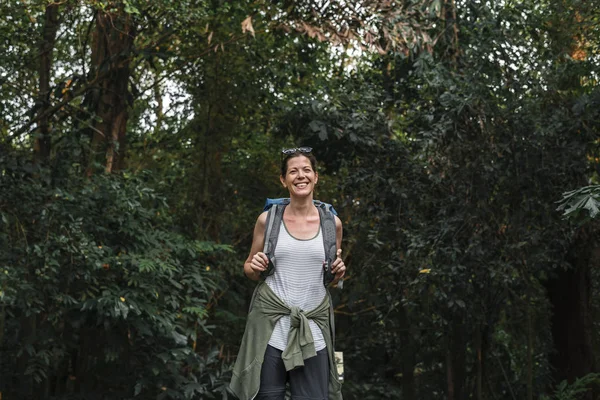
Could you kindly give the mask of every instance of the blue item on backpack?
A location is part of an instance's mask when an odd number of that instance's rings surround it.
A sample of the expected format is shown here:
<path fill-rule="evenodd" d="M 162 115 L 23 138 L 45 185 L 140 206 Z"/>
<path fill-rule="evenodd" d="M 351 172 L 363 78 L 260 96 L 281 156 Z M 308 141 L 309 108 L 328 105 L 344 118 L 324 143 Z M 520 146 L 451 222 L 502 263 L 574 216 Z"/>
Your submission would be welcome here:
<path fill-rule="evenodd" d="M 263 211 L 268 211 L 272 206 L 277 204 L 278 205 L 289 204 L 290 200 L 289 198 L 274 198 L 276 199 L 267 198 L 264 206 Z M 312 200 L 315 205 L 315 206 L 320 207 L 321 205 L 325 205 L 325 207 L 335 215 L 337 216 L 338 214 L 331 204 L 319 201 L 320 200 Z"/>

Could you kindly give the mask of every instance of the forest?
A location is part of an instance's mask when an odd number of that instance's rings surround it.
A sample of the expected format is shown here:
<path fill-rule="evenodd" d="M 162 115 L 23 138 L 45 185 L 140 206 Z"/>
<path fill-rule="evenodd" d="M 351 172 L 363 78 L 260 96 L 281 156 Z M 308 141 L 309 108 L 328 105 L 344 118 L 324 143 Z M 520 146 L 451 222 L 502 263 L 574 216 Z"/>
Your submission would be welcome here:
<path fill-rule="evenodd" d="M 242 273 L 255 222 L 266 200 L 287 195 L 279 181 L 282 148 L 310 146 L 319 161 L 316 198 L 334 205 L 344 226 L 343 255 L 347 270 L 343 288 L 332 287 L 336 325 L 336 350 L 344 352 L 344 399 L 600 400 L 600 2 L 580 0 L 0 0 L 0 399 L 108 400 L 119 399 L 235 399 L 228 387 L 255 283 Z"/>

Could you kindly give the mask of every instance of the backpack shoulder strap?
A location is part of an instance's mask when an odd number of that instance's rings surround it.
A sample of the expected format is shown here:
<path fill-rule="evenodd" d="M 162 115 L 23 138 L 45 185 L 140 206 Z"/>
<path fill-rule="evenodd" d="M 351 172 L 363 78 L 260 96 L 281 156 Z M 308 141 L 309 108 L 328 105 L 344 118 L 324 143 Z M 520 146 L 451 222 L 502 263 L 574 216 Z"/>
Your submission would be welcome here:
<path fill-rule="evenodd" d="M 280 228 L 284 210 L 287 205 L 275 204 L 269 210 L 267 216 L 265 231 L 263 252 L 268 255 L 271 255 L 274 250 L 276 246 Z"/>
<path fill-rule="evenodd" d="M 325 249 L 325 259 L 332 262 L 336 259 L 337 244 L 336 241 L 336 228 L 335 217 L 333 213 L 324 206 L 318 207 L 320 217 L 320 221 L 323 234 L 323 238 Z"/>
<path fill-rule="evenodd" d="M 273 273 L 274 264 L 271 261 L 274 255 L 274 251 L 276 247 L 284 211 L 286 204 L 274 204 L 268 211 L 265 229 L 264 244 L 263 251 L 267 256 L 269 260 L 269 264 L 267 270 L 261 273 L 261 277 L 265 278 Z"/>
<path fill-rule="evenodd" d="M 331 265 L 336 258 L 337 248 L 335 215 L 327 208 L 329 208 L 325 203 L 321 203 L 318 208 L 320 217 L 320 221 L 324 245 L 326 265 L 324 275 L 324 284 L 327 286 L 334 278 L 334 274 L 331 273 Z"/>

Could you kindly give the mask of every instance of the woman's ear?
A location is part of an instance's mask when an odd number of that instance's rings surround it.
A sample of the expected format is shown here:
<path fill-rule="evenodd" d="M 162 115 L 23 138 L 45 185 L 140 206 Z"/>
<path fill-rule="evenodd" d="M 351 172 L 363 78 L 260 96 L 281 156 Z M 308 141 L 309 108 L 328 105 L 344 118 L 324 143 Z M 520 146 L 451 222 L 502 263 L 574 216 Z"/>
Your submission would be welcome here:
<path fill-rule="evenodd" d="M 314 184 L 316 185 L 318 181 L 318 173 L 315 172 L 315 177 Z"/>
<path fill-rule="evenodd" d="M 286 188 L 287 188 L 285 181 L 285 179 L 281 174 L 280 176 L 280 181 L 283 187 Z"/>

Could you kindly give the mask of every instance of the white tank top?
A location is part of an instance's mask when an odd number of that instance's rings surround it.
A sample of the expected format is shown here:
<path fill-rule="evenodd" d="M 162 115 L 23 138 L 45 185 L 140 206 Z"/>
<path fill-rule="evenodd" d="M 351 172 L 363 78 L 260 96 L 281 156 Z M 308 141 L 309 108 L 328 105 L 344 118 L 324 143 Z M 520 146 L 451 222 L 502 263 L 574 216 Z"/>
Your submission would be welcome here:
<path fill-rule="evenodd" d="M 266 278 L 266 282 L 276 295 L 289 306 L 295 306 L 305 311 L 309 311 L 317 307 L 323 300 L 326 294 L 326 290 L 323 284 L 324 245 L 320 225 L 317 235 L 311 239 L 296 239 L 288 231 L 282 220 L 274 256 L 272 260 L 275 266 L 275 272 Z M 290 322 L 290 316 L 283 316 L 277 322 L 268 344 L 283 351 L 287 345 Z M 326 347 L 322 332 L 314 321 L 309 320 L 309 324 L 314 340 L 316 352 Z"/>

